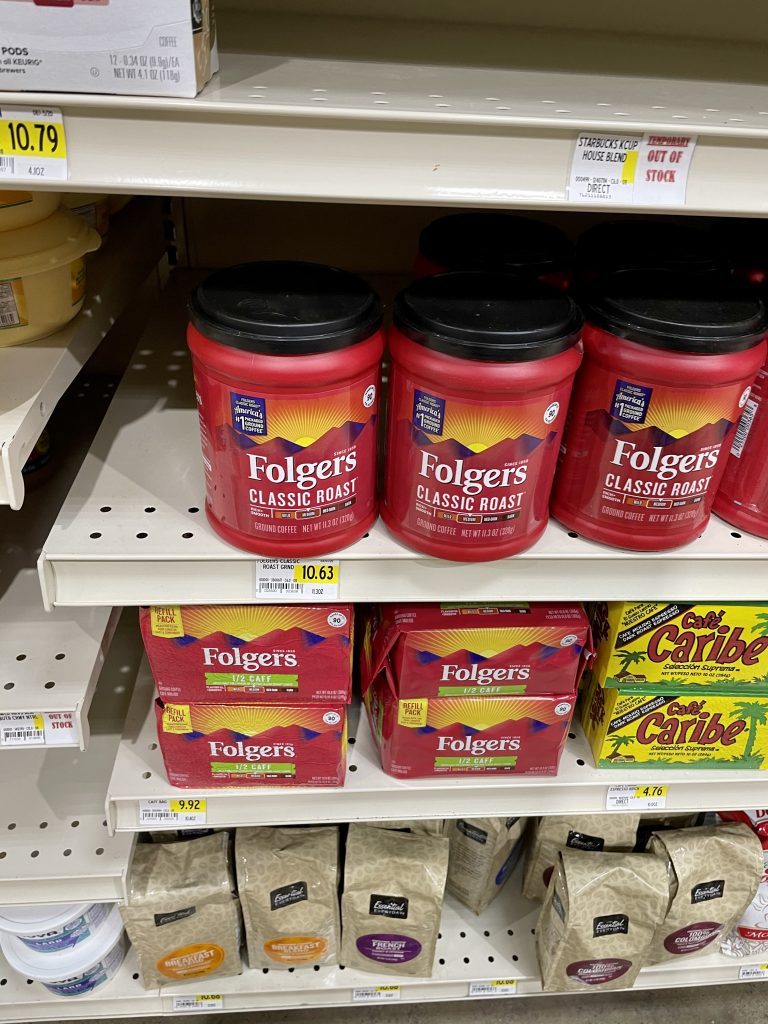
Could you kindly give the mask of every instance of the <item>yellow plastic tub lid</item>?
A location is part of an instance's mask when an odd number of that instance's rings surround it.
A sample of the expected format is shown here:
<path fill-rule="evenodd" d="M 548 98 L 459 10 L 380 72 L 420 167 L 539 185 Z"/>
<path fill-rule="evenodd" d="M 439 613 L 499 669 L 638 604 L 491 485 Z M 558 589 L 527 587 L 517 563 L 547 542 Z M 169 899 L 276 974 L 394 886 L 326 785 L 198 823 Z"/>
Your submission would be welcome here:
<path fill-rule="evenodd" d="M 100 235 L 78 215 L 65 210 L 60 210 L 44 220 L 18 229 L 0 233 L 0 281 L 44 272 L 71 262 L 85 254 L 97 250 L 101 243 Z"/>

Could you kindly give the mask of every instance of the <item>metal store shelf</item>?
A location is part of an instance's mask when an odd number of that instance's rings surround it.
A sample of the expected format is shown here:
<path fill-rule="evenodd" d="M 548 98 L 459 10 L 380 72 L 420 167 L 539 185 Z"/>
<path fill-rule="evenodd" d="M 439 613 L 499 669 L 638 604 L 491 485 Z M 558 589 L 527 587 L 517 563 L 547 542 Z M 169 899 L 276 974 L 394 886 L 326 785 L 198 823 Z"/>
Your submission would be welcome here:
<path fill-rule="evenodd" d="M 107 608 L 69 610 L 57 609 L 51 614 L 46 613 L 41 604 L 38 578 L 34 569 L 21 569 L 0 600 L 0 750 L 5 754 L 22 744 L 76 746 L 85 751 L 89 738 L 88 712 L 118 616 Z M 22 730 L 27 736 L 6 736 L 7 731 L 14 722 L 21 724 L 24 715 L 29 725 L 33 715 L 44 716 L 46 729 Z M 57 743 L 56 732 L 47 716 L 53 714 L 56 719 L 62 713 L 68 713 L 74 728 L 60 731 L 68 742 Z"/>
<path fill-rule="evenodd" d="M 137 666 L 136 629 L 135 615 L 126 613 L 108 653 L 92 708 L 89 750 L 39 748 L 3 753 L 0 765 L 5 783 L 0 791 L 0 905 L 43 902 L 110 901 L 124 898 L 124 883 L 135 836 L 109 836 L 104 811 L 106 781 L 112 768 Z"/>
<path fill-rule="evenodd" d="M 398 63 L 397 49 L 386 60 L 340 60 L 258 54 L 263 44 L 255 30 L 254 53 L 222 53 L 221 71 L 196 99 L 1 92 L 0 104 L 55 104 L 65 113 L 71 189 L 294 198 L 331 201 L 545 207 L 567 205 L 566 182 L 575 139 L 580 130 L 699 134 L 699 142 L 689 179 L 685 211 L 753 214 L 768 211 L 768 198 L 762 186 L 768 171 L 768 87 L 742 83 L 725 73 L 708 82 L 698 73 L 686 79 L 462 66 L 451 64 Z M 340 21 L 338 36 L 376 31 L 364 19 Z M 303 18 L 296 17 L 288 46 L 301 53 L 309 48 L 301 35 Z M 466 65 L 473 60 L 472 32 L 465 26 L 454 26 L 466 38 Z"/>
<path fill-rule="evenodd" d="M 250 602 L 254 597 L 254 557 L 225 543 L 209 528 L 203 512 L 204 486 L 189 356 L 184 343 L 185 307 L 192 275 L 182 273 L 169 285 L 161 312 L 151 323 L 43 549 L 39 567 L 47 605 L 109 605 Z M 347 601 L 386 600 L 436 600 L 459 596 L 468 600 L 555 600 L 578 594 L 581 599 L 708 600 L 715 592 L 720 600 L 768 600 L 768 541 L 741 534 L 714 518 L 702 537 L 684 548 L 666 553 L 629 553 L 585 541 L 552 522 L 541 541 L 516 558 L 469 566 L 426 558 L 401 546 L 379 522 L 366 538 L 341 553 L 340 599 Z"/>
<path fill-rule="evenodd" d="M 158 263 L 164 253 L 158 201 L 141 200 L 133 202 L 129 212 L 114 219 L 109 238 L 102 251 L 89 260 L 87 297 L 82 311 L 72 322 L 54 335 L 26 345 L 0 349 L 0 505 L 8 504 L 14 509 L 20 509 L 24 499 L 24 482 L 21 470 L 58 401 L 133 297 L 139 286 Z"/>
<path fill-rule="evenodd" d="M 119 831 L 153 831 L 139 822 L 140 802 L 147 799 L 206 798 L 209 827 L 311 823 L 380 819 L 557 814 L 577 810 L 582 813 L 605 812 L 608 787 L 616 784 L 650 785 L 665 784 L 668 788 L 667 811 L 715 810 L 759 805 L 764 798 L 766 778 L 764 771 L 692 770 L 595 770 L 589 746 L 577 724 L 567 741 L 557 777 L 520 776 L 395 779 L 382 771 L 365 715 L 357 704 L 350 707 L 348 769 L 344 788 L 245 788 L 178 789 L 168 783 L 157 741 L 154 711 L 154 684 L 145 659 L 141 667 L 107 791 L 107 816 L 111 827 Z"/>
<path fill-rule="evenodd" d="M 247 970 L 238 977 L 145 991 L 138 980 L 135 955 L 132 950 L 117 977 L 85 998 L 64 999 L 51 995 L 38 983 L 30 983 L 16 975 L 0 957 L 0 975 L 6 980 L 0 989 L 0 1003 L 5 1021 L 84 1019 L 179 1013 L 174 1008 L 174 996 L 220 995 L 224 1011 L 269 1010 L 348 1005 L 356 1001 L 353 991 L 381 985 L 399 985 L 399 1001 L 413 1003 L 469 999 L 471 983 L 505 979 L 515 982 L 514 995 L 540 995 L 541 991 L 532 933 L 539 909 L 519 895 L 517 878 L 513 878 L 500 896 L 482 916 L 476 916 L 448 896 L 444 906 L 433 978 L 421 979 L 372 974 L 335 967 L 288 970 Z M 644 969 L 634 987 L 644 989 L 738 982 L 740 967 L 757 961 L 731 959 L 716 953 L 685 962 Z"/>

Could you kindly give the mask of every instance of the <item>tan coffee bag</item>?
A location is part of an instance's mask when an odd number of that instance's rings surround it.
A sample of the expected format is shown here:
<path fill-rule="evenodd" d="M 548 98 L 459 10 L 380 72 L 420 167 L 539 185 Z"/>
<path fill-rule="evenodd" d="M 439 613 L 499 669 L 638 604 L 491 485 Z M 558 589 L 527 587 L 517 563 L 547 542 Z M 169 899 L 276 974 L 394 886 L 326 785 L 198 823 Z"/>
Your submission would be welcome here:
<path fill-rule="evenodd" d="M 564 848 L 559 853 L 552 878 L 536 929 L 536 948 L 545 992 L 583 991 L 590 988 L 605 990 L 631 987 L 643 964 L 657 924 L 668 902 L 667 874 L 662 861 L 643 853 L 591 853 Z"/>
<path fill-rule="evenodd" d="M 639 819 L 639 814 L 613 814 L 580 815 L 574 814 L 550 816 L 539 819 L 535 826 L 526 861 L 523 892 L 527 898 L 542 901 L 545 897 L 550 876 L 559 850 L 564 847 L 590 852 L 631 852 L 634 848 Z"/>
<path fill-rule="evenodd" d="M 431 977 L 437 937 L 439 931 L 449 852 L 449 839 L 374 828 L 360 824 L 351 824 L 347 841 L 344 891 L 342 899 L 342 961 L 346 967 L 372 972 L 425 977 Z"/>
<path fill-rule="evenodd" d="M 228 856 L 229 837 L 224 831 L 177 844 L 139 844 L 135 850 L 128 883 L 128 900 L 121 910 L 126 929 L 138 957 L 142 983 L 148 988 L 188 981 L 241 974 L 240 937 L 240 910 Z"/>
<path fill-rule="evenodd" d="M 408 830 L 414 833 L 437 836 L 443 836 L 445 823 L 443 819 L 426 819 L 422 820 L 400 819 L 395 820 L 387 821 L 366 822 L 370 827 L 394 830 Z"/>
<path fill-rule="evenodd" d="M 657 927 L 647 960 L 649 964 L 678 960 L 680 956 L 716 951 L 719 939 L 737 922 L 751 902 L 758 888 L 763 873 L 763 852 L 760 840 L 746 824 L 731 822 L 717 825 L 656 833 L 651 838 L 648 849 L 664 866 L 669 878 L 670 898 L 666 915 Z"/>
<path fill-rule="evenodd" d="M 339 831 L 337 827 L 279 828 L 238 828 L 236 838 L 237 877 L 245 924 L 249 966 L 254 967 L 283 968 L 319 964 L 334 964 L 338 962 L 340 923 L 338 896 L 339 872 Z"/>
<path fill-rule="evenodd" d="M 522 853 L 522 839 L 527 819 L 512 818 L 477 818 L 450 820 L 446 822 L 446 832 L 450 845 L 450 854 L 446 890 L 477 914 L 481 914 L 491 903 L 509 879 Z"/>

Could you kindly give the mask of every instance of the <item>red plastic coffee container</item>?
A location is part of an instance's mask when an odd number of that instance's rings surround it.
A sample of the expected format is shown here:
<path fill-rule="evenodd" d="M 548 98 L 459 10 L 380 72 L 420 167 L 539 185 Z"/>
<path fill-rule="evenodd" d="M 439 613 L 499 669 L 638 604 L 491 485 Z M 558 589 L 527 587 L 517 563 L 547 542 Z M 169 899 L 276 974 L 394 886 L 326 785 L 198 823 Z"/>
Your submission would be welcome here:
<path fill-rule="evenodd" d="M 308 263 L 278 261 L 246 264 L 214 272 L 193 292 L 187 338 L 193 359 L 206 481 L 206 510 L 211 524 L 229 543 L 260 554 L 293 557 L 322 555 L 353 543 L 367 531 L 376 518 L 376 447 L 378 396 L 383 342 L 380 300 L 364 282 L 345 271 Z"/>
<path fill-rule="evenodd" d="M 466 270 L 513 273 L 543 281 L 565 289 L 569 285 L 573 256 L 573 245 L 563 233 L 551 225 L 529 218 L 494 212 L 472 212 L 447 215 L 434 221 L 421 232 L 414 270 L 417 278 L 447 271 Z"/>
<path fill-rule="evenodd" d="M 392 362 L 382 517 L 391 531 L 405 543 L 432 556 L 459 561 L 481 561 L 505 557 L 531 546 L 545 529 L 549 513 L 548 504 L 561 434 L 574 375 L 583 355 L 578 341 L 583 318 L 570 297 L 553 287 L 510 275 L 457 271 L 419 280 L 397 296 L 389 339 Z"/>
<path fill-rule="evenodd" d="M 584 303 L 587 322 L 584 331 L 585 360 L 576 382 L 558 470 L 552 512 L 562 524 L 588 538 L 632 550 L 662 550 L 688 543 L 703 532 L 726 461 L 732 431 L 748 399 L 750 386 L 765 357 L 766 316 L 761 301 L 734 290 L 728 281 L 701 276 L 620 273 Z"/>

